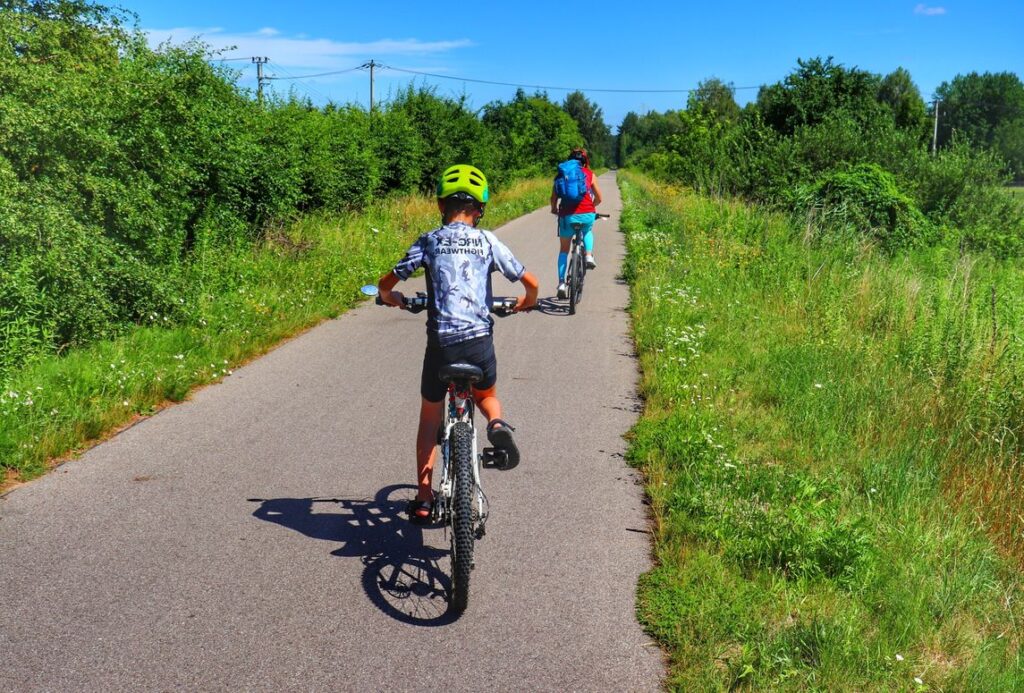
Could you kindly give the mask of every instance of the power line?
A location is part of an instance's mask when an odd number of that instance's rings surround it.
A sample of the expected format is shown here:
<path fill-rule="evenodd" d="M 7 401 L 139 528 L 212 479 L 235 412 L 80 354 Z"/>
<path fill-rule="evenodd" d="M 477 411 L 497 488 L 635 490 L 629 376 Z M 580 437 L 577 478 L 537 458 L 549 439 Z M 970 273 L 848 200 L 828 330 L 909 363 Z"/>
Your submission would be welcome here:
<path fill-rule="evenodd" d="M 295 80 L 343 74 L 359 70 L 364 69 L 365 65 L 361 65 L 359 66 L 343 70 L 320 73 L 282 77 L 269 77 L 266 79 L 279 80 Z"/>
<path fill-rule="evenodd" d="M 333 100 L 325 94 L 311 85 L 306 85 L 302 85 L 306 92 L 310 92 L 314 95 L 319 97 L 328 103 Z M 275 63 L 272 62 L 267 65 L 273 69 L 282 71 L 287 77 L 281 79 L 300 79 L 283 67 Z M 277 79 L 276 75 L 265 78 L 268 79 Z"/>
<path fill-rule="evenodd" d="M 684 89 L 637 89 L 593 88 L 552 86 L 484 80 L 412 70 L 374 63 L 373 67 L 433 78 L 511 87 L 549 90 L 618 93 L 690 93 L 698 90 L 694 88 Z M 294 75 L 286 77 L 269 77 L 266 79 L 283 80 L 297 80 L 342 74 L 364 69 L 372 68 L 370 63 L 365 63 L 359 66 L 343 70 L 303 75 Z M 760 89 L 762 85 L 751 86 L 729 87 L 734 91 L 743 90 Z"/>
<path fill-rule="evenodd" d="M 537 85 L 513 83 L 476 79 L 431 73 L 398 68 L 391 66 L 381 66 L 382 68 L 400 72 L 436 78 L 493 85 L 548 90 L 620 93 L 689 93 L 698 89 L 627 89 L 570 87 Z M 761 89 L 761 85 L 755 86 L 729 87 L 733 90 Z"/>

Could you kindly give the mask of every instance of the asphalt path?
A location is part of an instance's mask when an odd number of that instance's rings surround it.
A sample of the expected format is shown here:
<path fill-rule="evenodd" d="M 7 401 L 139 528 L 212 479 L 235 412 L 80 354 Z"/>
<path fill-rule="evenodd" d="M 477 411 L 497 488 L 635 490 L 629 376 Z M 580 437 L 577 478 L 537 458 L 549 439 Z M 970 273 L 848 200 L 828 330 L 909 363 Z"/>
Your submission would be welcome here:
<path fill-rule="evenodd" d="M 650 566 L 648 524 L 637 477 L 623 462 L 623 435 L 637 418 L 636 366 L 628 333 L 627 288 L 617 277 L 624 251 L 617 225 L 620 200 L 613 173 L 600 178 L 610 219 L 596 224 L 598 270 L 588 273 L 584 298 L 575 317 L 567 315 L 564 302 L 542 300 L 542 310 L 498 320 L 499 396 L 516 431 L 523 462 L 513 471 L 485 470 L 483 483 L 492 507 L 487 535 L 477 546 L 468 611 L 456 618 L 447 609 L 448 544 L 443 529 L 413 527 L 402 514 L 412 491 L 419 374 L 424 342 L 424 317 L 366 304 L 280 346 L 217 384 L 152 417 L 0 500 L 0 691 L 221 690 L 657 690 L 663 677 L 663 657 L 635 621 L 636 577 Z M 496 231 L 540 280 L 542 297 L 555 294 L 555 219 L 544 208 Z M 495 274 L 496 296 L 519 290 Z"/>

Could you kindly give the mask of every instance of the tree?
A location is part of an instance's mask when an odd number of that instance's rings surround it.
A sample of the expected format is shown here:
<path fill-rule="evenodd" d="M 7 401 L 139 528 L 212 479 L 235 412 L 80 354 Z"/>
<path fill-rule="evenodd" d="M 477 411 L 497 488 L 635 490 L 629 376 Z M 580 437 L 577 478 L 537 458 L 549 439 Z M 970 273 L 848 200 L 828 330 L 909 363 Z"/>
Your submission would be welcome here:
<path fill-rule="evenodd" d="M 898 127 L 922 133 L 926 128 L 927 114 L 924 102 L 908 71 L 901 67 L 884 77 L 879 87 L 878 96 L 879 101 L 889 106 L 892 111 L 894 119 Z"/>
<path fill-rule="evenodd" d="M 1024 84 L 1016 74 L 1009 72 L 980 74 L 973 72 L 966 75 L 958 75 L 950 82 L 943 82 L 936 91 L 936 96 L 941 102 L 939 142 L 944 146 L 951 141 L 954 132 L 965 137 L 976 146 L 996 148 L 999 154 L 1009 161 L 1012 169 L 1018 176 L 1024 173 L 1024 160 L 1018 154 L 1024 146 L 1019 139 L 1024 128 L 1013 123 L 1024 120 Z"/>
<path fill-rule="evenodd" d="M 568 95 L 563 103 L 562 107 L 575 121 L 582 137 L 584 146 L 589 150 L 592 164 L 596 166 L 602 165 L 612 158 L 611 147 L 612 141 L 610 129 L 603 119 L 602 109 L 591 101 L 580 91 L 574 91 Z"/>
<path fill-rule="evenodd" d="M 552 171 L 559 161 L 564 160 L 570 150 L 580 142 L 581 136 L 575 121 L 560 107 L 549 100 L 544 92 L 528 96 L 520 88 L 512 101 L 507 103 L 497 102 L 489 104 L 484 108 L 483 122 L 496 133 L 502 160 L 500 167 L 505 176 L 512 178 Z"/>
<path fill-rule="evenodd" d="M 819 124 L 836 111 L 845 111 L 860 122 L 869 122 L 878 116 L 882 107 L 877 98 L 880 85 L 880 76 L 855 68 L 847 68 L 834 62 L 832 57 L 798 60 L 798 68 L 779 83 L 762 88 L 758 93 L 757 103 L 765 122 L 781 134 L 791 134 L 802 126 Z"/>
<path fill-rule="evenodd" d="M 697 89 L 690 93 L 687 104 L 687 110 L 704 115 L 710 116 L 720 121 L 729 122 L 735 122 L 740 117 L 740 109 L 734 98 L 734 89 L 732 83 L 726 84 L 719 79 L 713 77 L 699 83 Z"/>

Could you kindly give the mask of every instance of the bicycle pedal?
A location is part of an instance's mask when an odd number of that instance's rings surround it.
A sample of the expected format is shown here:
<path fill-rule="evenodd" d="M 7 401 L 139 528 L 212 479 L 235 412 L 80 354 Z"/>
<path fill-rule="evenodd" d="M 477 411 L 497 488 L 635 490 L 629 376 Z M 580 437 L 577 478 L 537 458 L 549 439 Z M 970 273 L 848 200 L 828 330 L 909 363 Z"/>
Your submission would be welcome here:
<path fill-rule="evenodd" d="M 482 460 L 485 467 L 495 467 L 501 469 L 507 466 L 508 462 L 508 454 L 506 450 L 489 447 L 482 450 Z"/>
<path fill-rule="evenodd" d="M 477 528 L 475 532 L 475 538 L 480 541 L 486 534 L 485 526 L 481 524 Z"/>

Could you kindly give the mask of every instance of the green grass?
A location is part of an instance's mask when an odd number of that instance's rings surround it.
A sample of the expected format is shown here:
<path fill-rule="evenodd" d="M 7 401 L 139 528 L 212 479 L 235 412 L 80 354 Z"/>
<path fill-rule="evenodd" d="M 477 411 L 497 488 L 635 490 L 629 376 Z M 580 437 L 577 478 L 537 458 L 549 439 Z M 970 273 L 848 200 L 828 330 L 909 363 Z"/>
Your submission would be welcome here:
<path fill-rule="evenodd" d="M 59 357 L 47 357 L 30 364 L 0 386 L 0 470 L 6 470 L 9 480 L 27 480 L 45 471 L 48 461 L 87 445 L 141 414 L 151 413 L 165 402 L 183 400 L 194 387 L 219 380 L 237 365 L 272 348 L 280 340 L 341 313 L 362 299 L 358 288 L 375 280 L 399 259 L 414 237 L 437 223 L 438 211 L 432 198 L 386 199 L 366 212 L 345 217 L 313 216 L 271 235 L 261 248 L 225 252 L 223 248 L 199 249 L 189 281 L 203 290 L 182 311 L 188 318 L 183 325 L 164 326 L 165 318 L 151 314 L 149 323 L 118 339 L 98 343 Z M 488 206 L 486 225 L 490 229 L 547 203 L 551 180 L 542 177 L 510 187 Z"/>
<path fill-rule="evenodd" d="M 654 516 L 656 568 L 640 580 L 639 613 L 646 627 L 667 649 L 671 659 L 670 686 L 677 690 L 1021 690 L 1024 684 L 1018 628 L 1024 504 L 1017 495 L 1024 423 L 1024 266 L 935 248 L 889 258 L 857 239 L 821 239 L 785 218 L 735 203 L 707 200 L 621 171 L 635 340 L 642 364 L 645 412 L 632 434 L 630 460 L 644 471 Z"/>

